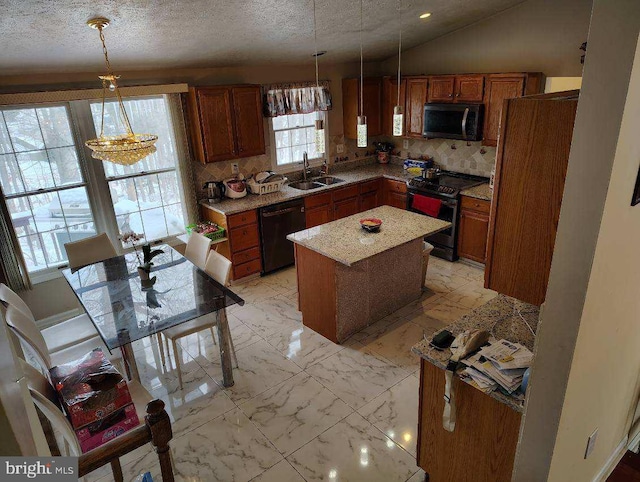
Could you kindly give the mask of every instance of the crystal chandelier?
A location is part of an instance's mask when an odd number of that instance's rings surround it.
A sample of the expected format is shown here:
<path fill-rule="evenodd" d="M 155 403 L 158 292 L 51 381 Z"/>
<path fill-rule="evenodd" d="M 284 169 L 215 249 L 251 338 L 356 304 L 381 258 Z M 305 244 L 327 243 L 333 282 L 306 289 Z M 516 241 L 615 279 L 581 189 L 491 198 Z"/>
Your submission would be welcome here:
<path fill-rule="evenodd" d="M 117 84 L 119 77 L 113 73 L 110 64 L 103 31 L 110 23 L 108 19 L 101 17 L 91 18 L 87 23 L 91 27 L 98 30 L 102 44 L 108 74 L 99 76 L 103 86 L 102 101 L 102 111 L 100 135 L 95 139 L 88 140 L 85 144 L 91 150 L 93 158 L 122 165 L 131 165 L 156 152 L 155 144 L 158 137 L 152 134 L 134 134 Z M 107 90 L 115 93 L 118 103 L 120 117 L 126 131 L 125 133 L 113 136 L 104 136 L 104 127 L 105 102 Z"/>

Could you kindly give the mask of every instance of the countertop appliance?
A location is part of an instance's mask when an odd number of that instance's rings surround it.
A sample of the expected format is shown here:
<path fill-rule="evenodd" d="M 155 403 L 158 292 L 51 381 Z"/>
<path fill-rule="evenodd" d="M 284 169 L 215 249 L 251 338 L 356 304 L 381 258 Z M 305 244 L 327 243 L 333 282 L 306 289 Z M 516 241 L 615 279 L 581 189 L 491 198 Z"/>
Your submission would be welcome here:
<path fill-rule="evenodd" d="M 293 243 L 286 239 L 286 235 L 306 229 L 304 205 L 303 198 L 264 207 L 259 210 L 263 272 L 264 274 L 295 264 Z"/>
<path fill-rule="evenodd" d="M 222 201 L 225 196 L 226 187 L 224 183 L 220 181 L 209 181 L 204 183 L 203 189 L 207 192 L 207 200 L 211 203 L 216 203 Z"/>
<path fill-rule="evenodd" d="M 225 188 L 225 193 L 226 197 L 233 199 L 244 198 L 247 194 L 246 183 L 244 179 L 231 178 L 223 181 Z"/>
<path fill-rule="evenodd" d="M 424 104 L 423 137 L 430 138 L 459 139 L 469 141 L 478 141 L 482 140 L 482 128 L 483 112 L 484 106 L 481 104 L 434 104 Z"/>
<path fill-rule="evenodd" d="M 434 246 L 433 255 L 452 261 L 458 260 L 457 249 L 457 232 L 459 217 L 460 191 L 487 182 L 487 178 L 449 171 L 441 171 L 436 179 L 426 179 L 422 177 L 417 177 L 407 181 L 407 209 L 414 212 L 424 213 L 412 208 L 414 195 L 420 195 L 430 198 L 440 200 L 442 204 L 439 211 L 438 218 L 452 223 L 452 227 L 446 230 L 428 237 L 424 239 Z"/>

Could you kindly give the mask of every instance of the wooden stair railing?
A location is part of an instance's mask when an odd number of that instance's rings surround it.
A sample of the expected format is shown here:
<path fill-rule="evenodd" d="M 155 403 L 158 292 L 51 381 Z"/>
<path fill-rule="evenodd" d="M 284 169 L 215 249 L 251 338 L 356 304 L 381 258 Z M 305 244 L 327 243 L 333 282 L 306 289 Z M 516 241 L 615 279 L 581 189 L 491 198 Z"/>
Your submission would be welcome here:
<path fill-rule="evenodd" d="M 123 474 L 119 459 L 122 456 L 148 443 L 152 444 L 158 456 L 163 482 L 174 482 L 174 476 L 170 453 L 169 442 L 172 438 L 172 431 L 170 419 L 164 408 L 164 402 L 157 399 L 147 403 L 147 414 L 145 418 L 145 423 L 107 443 L 84 454 L 79 457 L 79 478 L 84 476 L 107 464 L 111 464 L 113 474 L 115 482 L 123 482 Z"/>

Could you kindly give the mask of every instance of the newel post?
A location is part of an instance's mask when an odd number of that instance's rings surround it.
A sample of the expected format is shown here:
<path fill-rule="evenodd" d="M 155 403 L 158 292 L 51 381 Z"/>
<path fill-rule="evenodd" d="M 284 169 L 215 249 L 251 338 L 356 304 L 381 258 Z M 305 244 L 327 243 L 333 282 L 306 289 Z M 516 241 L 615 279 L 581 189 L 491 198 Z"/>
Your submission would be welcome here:
<path fill-rule="evenodd" d="M 145 425 L 149 428 L 151 435 L 151 442 L 158 456 L 160 464 L 162 478 L 163 482 L 174 482 L 174 477 L 170 451 L 169 442 L 172 438 L 172 429 L 170 420 L 168 414 L 164 409 L 165 405 L 163 401 L 156 399 L 147 404 L 147 414 L 145 417 Z"/>

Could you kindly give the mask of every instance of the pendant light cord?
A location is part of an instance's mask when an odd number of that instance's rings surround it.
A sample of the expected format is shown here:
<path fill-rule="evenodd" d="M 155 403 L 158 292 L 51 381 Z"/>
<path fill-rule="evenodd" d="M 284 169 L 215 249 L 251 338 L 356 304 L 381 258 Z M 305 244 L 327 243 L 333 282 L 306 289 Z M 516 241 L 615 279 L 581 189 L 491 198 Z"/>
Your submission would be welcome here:
<path fill-rule="evenodd" d="M 399 36 L 398 59 L 397 87 L 397 105 L 400 105 L 401 76 L 401 57 L 402 35 L 402 23 L 401 4 L 401 0 L 398 0 L 398 10 L 400 22 Z"/>
<path fill-rule="evenodd" d="M 316 0 L 313 0 L 313 18 L 314 40 L 314 48 L 315 66 L 316 86 L 318 92 L 319 90 L 319 81 L 318 60 L 317 39 L 317 35 L 316 12 Z"/>
<path fill-rule="evenodd" d="M 360 65 L 361 69 L 360 88 L 360 116 L 363 116 L 363 44 L 362 40 L 363 24 L 363 0 L 360 0 Z"/>

